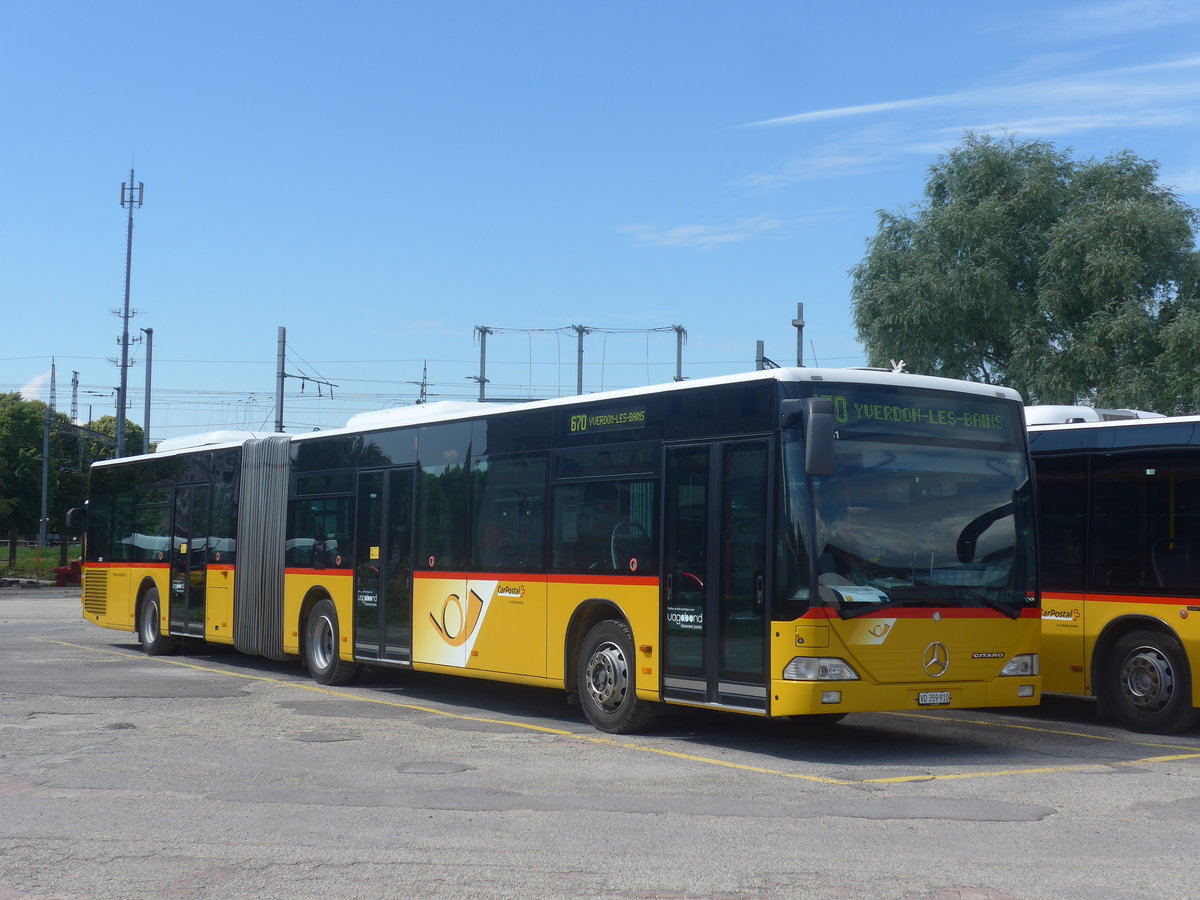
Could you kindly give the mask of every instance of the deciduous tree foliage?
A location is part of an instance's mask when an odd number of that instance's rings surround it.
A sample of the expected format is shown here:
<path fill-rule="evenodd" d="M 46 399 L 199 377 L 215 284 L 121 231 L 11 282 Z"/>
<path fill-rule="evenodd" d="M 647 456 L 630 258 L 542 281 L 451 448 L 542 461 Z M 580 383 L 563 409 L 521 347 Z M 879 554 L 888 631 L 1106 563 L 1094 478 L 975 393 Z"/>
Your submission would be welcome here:
<path fill-rule="evenodd" d="M 962 144 L 931 165 L 922 203 L 908 212 L 879 212 L 879 226 L 863 261 L 852 270 L 854 320 L 872 366 L 903 358 L 911 371 L 1013 386 L 1036 403 L 1082 403 L 1180 413 L 1200 411 L 1200 262 L 1194 245 L 1198 213 L 1157 181 L 1158 165 L 1125 151 L 1101 160 L 1076 161 L 1046 142 L 965 134 Z"/>
<path fill-rule="evenodd" d="M 31 540 L 38 536 L 40 529 L 44 434 L 46 405 L 40 401 L 23 399 L 19 393 L 0 393 L 0 540 L 19 538 Z M 112 448 L 53 430 L 50 436 L 50 456 L 47 510 L 47 531 L 61 533 L 65 527 L 64 518 L 66 510 L 73 506 L 82 506 L 86 498 L 86 470 L 92 461 L 113 456 Z M 126 421 L 126 434 L 129 445 L 141 449 L 142 431 L 136 424 Z M 98 420 L 90 427 L 110 436 L 115 435 L 115 417 L 109 416 Z M 55 422 L 66 425 L 69 421 L 63 413 L 55 413 Z"/>

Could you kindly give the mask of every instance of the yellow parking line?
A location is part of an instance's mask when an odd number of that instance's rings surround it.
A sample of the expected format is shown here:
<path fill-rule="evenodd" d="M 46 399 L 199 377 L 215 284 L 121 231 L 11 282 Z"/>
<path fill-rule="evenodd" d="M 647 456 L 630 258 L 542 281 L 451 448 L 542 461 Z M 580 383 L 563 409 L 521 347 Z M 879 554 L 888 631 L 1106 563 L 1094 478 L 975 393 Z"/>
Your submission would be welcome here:
<path fill-rule="evenodd" d="M 894 784 L 1076 772 L 1099 771 L 1118 766 L 1130 766 L 1200 759 L 1200 752 L 1189 753 L 1099 764 L 1083 764 L 965 773 L 931 774 L 855 780 L 839 779 L 736 763 L 724 760 L 640 745 L 593 735 L 582 735 L 571 731 L 510 720 L 464 715 L 436 708 L 340 691 L 307 682 L 238 672 L 161 657 L 137 657 L 133 651 L 111 650 L 49 639 L 38 640 L 66 647 L 132 659 L 137 658 L 213 674 L 291 687 L 335 697 L 434 715 L 456 720 L 507 727 L 570 738 L 576 740 L 757 774 L 835 786 L 850 786 L 864 784 Z M 888 713 L 895 716 L 1011 729 L 1121 743 L 1117 738 L 1013 724 L 911 713 Z M 1135 742 L 1127 742 L 1134 746 L 1157 747 L 1167 749 L 1189 750 L 1193 748 Z"/>
<path fill-rule="evenodd" d="M 1108 736 L 1014 723 L 967 719 L 956 717 L 939 716 L 925 713 L 889 712 L 882 715 L 945 722 L 959 724 L 970 724 L 993 728 L 1026 731 L 1037 733 L 1071 737 L 1091 740 L 1099 742 L 1109 742 L 1151 748 L 1190 751 L 1196 748 L 1148 741 L 1128 741 Z"/>

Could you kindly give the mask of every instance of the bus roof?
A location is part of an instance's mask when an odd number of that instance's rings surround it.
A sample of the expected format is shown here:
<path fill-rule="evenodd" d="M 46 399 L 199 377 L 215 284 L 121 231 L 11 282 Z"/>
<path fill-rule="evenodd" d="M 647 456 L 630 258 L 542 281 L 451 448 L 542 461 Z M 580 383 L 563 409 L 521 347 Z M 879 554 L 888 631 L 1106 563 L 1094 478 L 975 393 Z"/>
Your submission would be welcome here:
<path fill-rule="evenodd" d="M 1079 424 L 1083 423 L 1164 418 L 1160 413 L 1131 409 L 1107 409 L 1076 405 L 1037 405 L 1025 407 L 1026 424 L 1030 426 L 1037 425 L 1064 424 Z"/>
<path fill-rule="evenodd" d="M 893 386 L 979 395 L 1020 402 L 1020 395 L 1011 388 L 987 384 L 873 368 L 828 368 L 786 367 L 758 371 L 517 403 L 492 403 L 473 401 L 445 401 L 360 413 L 351 417 L 344 428 L 287 435 L 293 440 L 301 441 L 342 434 L 383 430 L 405 425 L 460 420 L 487 414 L 555 408 L 585 402 L 599 402 L 661 394 L 710 386 L 732 385 L 769 380 L 800 383 L 822 382 Z M 271 433 L 219 430 L 160 441 L 154 454 L 95 462 L 95 466 L 115 465 L 137 459 L 156 458 L 204 449 L 215 450 L 241 446 L 249 440 L 269 437 Z"/>
<path fill-rule="evenodd" d="M 896 386 L 982 395 L 1020 402 L 1020 395 L 1013 389 L 998 386 L 882 369 L 854 368 L 829 369 L 825 368 L 792 367 L 773 369 L 592 393 L 518 403 L 495 404 L 472 401 L 449 401 L 359 414 L 351 418 L 345 428 L 294 435 L 295 440 L 307 440 L 337 434 L 381 430 L 402 425 L 465 419 L 488 413 L 548 409 L 589 402 L 634 398 L 711 386 L 731 385 L 770 380 L 785 382 L 822 382 Z"/>
<path fill-rule="evenodd" d="M 1195 425 L 1200 424 L 1200 415 L 1182 416 L 1169 416 L 1156 415 L 1147 417 L 1113 420 L 1097 420 L 1080 422 L 1028 423 L 1028 430 L 1040 432 L 1062 432 L 1076 430 L 1093 430 L 1111 428 L 1136 428 L 1140 426 L 1159 426 L 1176 424 Z"/>

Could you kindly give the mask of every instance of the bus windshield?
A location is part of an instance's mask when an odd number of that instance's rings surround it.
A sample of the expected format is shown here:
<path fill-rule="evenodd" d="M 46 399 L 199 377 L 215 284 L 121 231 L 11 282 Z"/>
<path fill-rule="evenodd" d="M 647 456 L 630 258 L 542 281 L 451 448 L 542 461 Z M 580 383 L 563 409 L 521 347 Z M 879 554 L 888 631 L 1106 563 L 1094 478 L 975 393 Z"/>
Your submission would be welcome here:
<path fill-rule="evenodd" d="M 833 471 L 829 476 L 805 477 L 801 441 L 785 438 L 784 460 L 790 489 L 811 494 L 816 603 L 836 608 L 844 619 L 886 607 L 988 607 L 1014 618 L 1037 599 L 1028 577 L 1034 572 L 1031 511 L 1031 483 L 1019 424 L 1002 403 L 993 411 L 998 425 L 982 439 L 963 430 L 940 431 L 936 438 L 912 421 L 891 429 L 884 422 L 856 420 L 852 411 L 840 410 Z"/>

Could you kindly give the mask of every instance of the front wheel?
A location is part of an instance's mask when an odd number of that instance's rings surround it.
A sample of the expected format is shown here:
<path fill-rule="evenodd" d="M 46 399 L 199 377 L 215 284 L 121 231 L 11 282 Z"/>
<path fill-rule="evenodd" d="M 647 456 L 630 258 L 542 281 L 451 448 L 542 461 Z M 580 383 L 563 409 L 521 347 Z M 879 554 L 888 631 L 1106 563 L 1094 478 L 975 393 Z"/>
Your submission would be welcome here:
<path fill-rule="evenodd" d="M 1136 631 L 1126 635 L 1117 641 L 1107 661 L 1106 694 L 1117 719 L 1129 730 L 1145 733 L 1168 734 L 1185 730 L 1197 721 L 1198 711 L 1192 707 L 1190 673 L 1186 654 L 1175 639 L 1169 635 L 1153 631 Z"/>
<path fill-rule="evenodd" d="M 320 684 L 331 685 L 343 685 L 351 683 L 359 674 L 358 664 L 343 661 L 339 657 L 340 638 L 336 609 L 330 600 L 322 599 L 313 609 L 307 621 L 305 632 L 304 658 L 312 678 Z"/>
<path fill-rule="evenodd" d="M 592 627 L 584 639 L 577 669 L 577 691 L 586 717 L 598 730 L 618 734 L 632 733 L 645 728 L 653 717 L 652 704 L 638 699 L 635 692 L 633 643 L 631 631 L 623 621 L 605 620 Z"/>
<path fill-rule="evenodd" d="M 144 653 L 149 656 L 162 655 L 173 651 L 176 647 L 176 641 L 168 635 L 163 635 L 161 627 L 161 609 L 159 592 L 156 587 L 150 589 L 143 598 L 139 619 L 139 639 Z"/>

